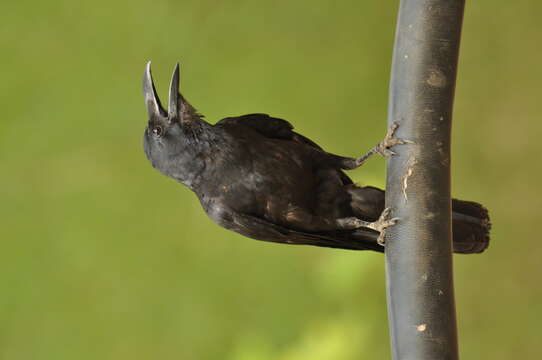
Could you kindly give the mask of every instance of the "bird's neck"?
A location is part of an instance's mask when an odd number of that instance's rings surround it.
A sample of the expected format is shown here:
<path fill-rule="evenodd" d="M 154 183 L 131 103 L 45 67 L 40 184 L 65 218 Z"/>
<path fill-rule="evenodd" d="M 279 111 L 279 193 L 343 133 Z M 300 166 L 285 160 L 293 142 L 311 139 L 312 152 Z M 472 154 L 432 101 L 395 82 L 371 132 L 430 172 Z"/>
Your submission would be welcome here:
<path fill-rule="evenodd" d="M 218 144 L 222 143 L 221 139 L 222 137 L 220 131 L 215 127 L 200 118 L 197 122 L 193 122 L 188 126 L 183 126 L 183 143 L 177 154 L 173 154 L 170 158 L 166 167 L 169 169 L 167 175 L 195 191 L 198 187 L 203 177 L 207 167 L 215 152 Z"/>

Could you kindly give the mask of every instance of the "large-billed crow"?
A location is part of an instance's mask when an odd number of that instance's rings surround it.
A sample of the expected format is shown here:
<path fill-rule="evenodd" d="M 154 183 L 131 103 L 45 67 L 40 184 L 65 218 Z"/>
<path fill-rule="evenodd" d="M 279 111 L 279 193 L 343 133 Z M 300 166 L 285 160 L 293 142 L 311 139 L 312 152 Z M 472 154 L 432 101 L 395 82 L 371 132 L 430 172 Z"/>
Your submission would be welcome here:
<path fill-rule="evenodd" d="M 343 171 L 357 168 L 373 154 L 392 155 L 391 146 L 407 143 L 392 137 L 396 124 L 390 128 L 384 140 L 367 154 L 357 159 L 335 155 L 327 152 L 311 140 L 293 131 L 293 127 L 289 122 L 263 114 L 254 114 L 225 118 L 213 125 L 208 123 L 179 92 L 179 65 L 175 67 L 170 86 L 168 112 L 162 107 L 154 87 L 149 61 L 143 77 L 143 90 L 149 118 L 144 134 L 144 151 L 151 164 L 162 173 L 189 187 L 198 197 L 208 216 L 221 226 L 254 239 L 289 244 L 304 244 L 336 248 L 383 251 L 380 233 L 398 219 L 388 219 L 389 209 L 384 209 L 385 191 L 369 186 L 361 187 L 354 184 Z M 480 253 L 488 246 L 490 224 L 487 210 L 478 203 L 453 199 L 453 251 L 460 253 Z"/>

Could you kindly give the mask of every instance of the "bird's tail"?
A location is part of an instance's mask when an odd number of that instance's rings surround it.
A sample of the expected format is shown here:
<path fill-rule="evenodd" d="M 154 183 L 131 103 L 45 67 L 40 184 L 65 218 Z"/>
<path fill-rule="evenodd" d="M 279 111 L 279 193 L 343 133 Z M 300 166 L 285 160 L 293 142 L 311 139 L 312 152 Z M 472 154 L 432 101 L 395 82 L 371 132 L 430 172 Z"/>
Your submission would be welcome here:
<path fill-rule="evenodd" d="M 453 249 L 455 253 L 471 254 L 472 253 L 481 253 L 488 247 L 490 239 L 489 235 L 491 227 L 490 219 L 487 209 L 480 204 L 475 202 L 465 201 L 453 199 L 452 204 L 453 241 Z"/>
<path fill-rule="evenodd" d="M 491 226 L 490 220 L 487 209 L 475 202 L 452 199 L 453 253 L 471 254 L 471 253 L 482 253 L 489 245 L 490 238 L 489 234 Z M 372 221 L 376 220 L 384 208 L 384 202 L 385 192 L 377 188 L 368 186 L 364 187 L 350 186 L 348 190 L 351 196 L 351 206 L 356 216 Z M 359 237 L 364 240 L 369 241 L 369 237 L 366 230 L 360 234 L 354 233 L 355 237 Z M 375 248 L 370 250 L 380 251 L 384 249 Z"/>

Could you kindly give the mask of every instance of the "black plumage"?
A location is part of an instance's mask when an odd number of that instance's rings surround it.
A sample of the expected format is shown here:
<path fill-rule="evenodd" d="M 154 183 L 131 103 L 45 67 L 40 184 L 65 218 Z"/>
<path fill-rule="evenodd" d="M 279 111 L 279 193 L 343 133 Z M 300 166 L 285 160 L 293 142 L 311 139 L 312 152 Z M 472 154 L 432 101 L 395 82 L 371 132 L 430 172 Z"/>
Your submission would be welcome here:
<path fill-rule="evenodd" d="M 211 219 L 223 227 L 254 239 L 289 244 L 302 244 L 347 249 L 384 251 L 378 241 L 379 231 L 396 221 L 379 217 L 384 209 L 384 191 L 371 186 L 363 187 L 356 186 L 343 171 L 359 167 L 368 156 L 357 159 L 330 154 L 312 141 L 294 131 L 290 122 L 263 114 L 253 114 L 223 119 L 213 125 L 206 122 L 178 91 L 179 81 L 179 70 L 177 65 L 171 82 L 168 113 L 162 108 L 153 84 L 149 62 L 144 75 L 143 86 L 149 117 L 148 125 L 144 134 L 144 153 L 156 169 L 190 188 L 198 197 L 202 206 Z M 489 242 L 489 218 L 486 210 L 478 203 L 453 200 L 454 252 L 473 253 L 484 251 Z M 369 153 L 379 152 L 389 154 L 388 145 L 401 144 L 401 140 L 393 140 L 384 146 Z"/>

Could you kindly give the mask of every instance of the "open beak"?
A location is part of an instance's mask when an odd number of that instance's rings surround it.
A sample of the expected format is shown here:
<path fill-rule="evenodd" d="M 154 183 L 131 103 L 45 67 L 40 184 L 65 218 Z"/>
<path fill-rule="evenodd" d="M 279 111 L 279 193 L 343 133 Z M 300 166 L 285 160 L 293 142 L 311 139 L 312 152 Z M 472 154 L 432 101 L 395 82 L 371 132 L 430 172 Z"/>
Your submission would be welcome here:
<path fill-rule="evenodd" d="M 143 78 L 143 92 L 149 116 L 149 119 L 156 117 L 161 117 L 166 118 L 167 116 L 169 122 L 175 121 L 179 116 L 179 99 L 180 101 L 179 92 L 179 64 L 177 63 L 174 70 L 170 84 L 169 95 L 169 101 L 168 112 L 166 113 L 161 104 L 154 85 L 151 70 L 151 62 L 149 61 L 146 66 Z"/>
<path fill-rule="evenodd" d="M 169 96 L 168 117 L 170 123 L 178 119 L 179 115 L 179 83 L 179 64 L 177 63 L 174 70 L 170 84 Z"/>
<path fill-rule="evenodd" d="M 156 117 L 165 117 L 168 115 L 163 108 L 157 95 L 152 76 L 151 71 L 151 62 L 149 61 L 146 66 L 143 78 L 143 93 L 145 100 L 149 116 L 149 119 Z"/>

